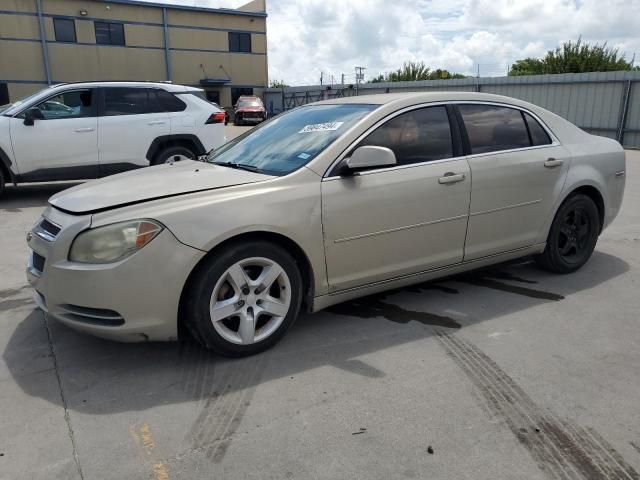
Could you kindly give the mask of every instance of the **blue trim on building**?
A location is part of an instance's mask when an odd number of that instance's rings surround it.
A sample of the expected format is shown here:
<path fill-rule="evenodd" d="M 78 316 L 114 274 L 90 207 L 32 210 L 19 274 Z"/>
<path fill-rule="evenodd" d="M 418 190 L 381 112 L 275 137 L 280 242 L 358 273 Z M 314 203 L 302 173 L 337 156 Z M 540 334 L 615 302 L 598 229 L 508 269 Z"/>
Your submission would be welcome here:
<path fill-rule="evenodd" d="M 227 50 L 205 49 L 197 49 L 172 47 L 170 50 L 175 51 L 203 52 L 210 53 L 226 53 L 244 55 L 260 55 L 264 56 L 267 53 L 253 52 L 232 52 Z"/>
<path fill-rule="evenodd" d="M 4 83 L 11 84 L 9 83 L 18 84 L 38 84 L 47 85 L 47 81 L 45 80 L 18 80 L 0 79 L 0 83 Z"/>
<path fill-rule="evenodd" d="M 189 29 L 195 30 L 216 31 L 238 33 L 246 33 L 258 35 L 266 35 L 266 32 L 246 30 L 230 29 L 225 29 L 212 27 L 194 26 L 173 24 L 169 24 L 168 27 L 172 28 Z"/>
<path fill-rule="evenodd" d="M 46 44 L 58 44 L 75 45 L 100 47 L 123 48 L 149 49 L 154 50 L 165 50 L 165 47 L 144 46 L 134 45 L 120 45 L 100 44 L 88 42 L 70 42 L 54 40 L 47 40 Z M 267 53 L 255 52 L 231 52 L 227 50 L 187 48 L 169 47 L 168 51 L 184 51 L 193 52 L 216 53 L 227 53 L 235 55 L 256 55 L 263 56 Z M 0 41 L 8 41 L 31 42 L 39 43 L 41 39 L 33 38 L 24 38 L 0 37 Z"/>
<path fill-rule="evenodd" d="M 40 43 L 40 39 L 38 38 L 24 38 L 4 37 L 0 37 L 0 41 L 7 41 L 28 42 L 33 42 Z"/>
<path fill-rule="evenodd" d="M 60 18 L 74 20 L 84 21 L 120 23 L 127 25 L 149 26 L 163 28 L 164 24 L 162 23 L 146 22 L 127 20 L 117 20 L 94 17 L 62 15 L 55 14 L 43 13 L 43 17 L 48 18 Z M 227 29 L 211 27 L 174 24 L 166 24 L 170 28 L 174 28 L 198 30 L 215 31 L 241 33 L 246 33 L 258 35 L 266 35 L 267 32 L 259 31 L 232 29 Z M 37 17 L 37 13 L 29 12 L 18 12 L 14 11 L 0 10 L 0 14 L 24 16 L 33 16 Z"/>

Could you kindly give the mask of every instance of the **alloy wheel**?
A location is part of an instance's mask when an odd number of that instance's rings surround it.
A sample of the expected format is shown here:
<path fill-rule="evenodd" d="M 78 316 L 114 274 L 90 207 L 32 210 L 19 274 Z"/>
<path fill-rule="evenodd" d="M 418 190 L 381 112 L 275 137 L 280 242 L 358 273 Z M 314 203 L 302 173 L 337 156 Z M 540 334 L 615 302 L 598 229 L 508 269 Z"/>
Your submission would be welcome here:
<path fill-rule="evenodd" d="M 240 345 L 250 345 L 264 340 L 277 331 L 289 311 L 291 303 L 291 282 L 284 269 L 273 260 L 261 256 L 238 261 L 228 268 L 216 283 L 211 296 L 210 305 L 210 318 L 216 332 L 229 342 Z"/>
<path fill-rule="evenodd" d="M 574 260 L 580 257 L 585 251 L 589 244 L 591 228 L 591 224 L 589 216 L 583 208 L 575 208 L 567 213 L 559 229 L 558 247 L 558 251 L 561 257 L 568 261 Z"/>

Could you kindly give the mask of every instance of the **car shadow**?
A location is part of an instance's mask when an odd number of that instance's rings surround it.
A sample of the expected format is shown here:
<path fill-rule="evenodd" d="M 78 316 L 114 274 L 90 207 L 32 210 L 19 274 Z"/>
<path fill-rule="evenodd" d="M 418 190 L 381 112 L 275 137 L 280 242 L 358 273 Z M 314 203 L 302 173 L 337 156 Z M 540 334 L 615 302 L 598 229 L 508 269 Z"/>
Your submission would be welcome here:
<path fill-rule="evenodd" d="M 49 384 L 41 381 L 42 372 L 57 369 L 61 379 L 67 408 L 85 413 L 100 414 L 147 409 L 157 405 L 197 401 L 254 389 L 259 384 L 273 379 L 291 377 L 314 368 L 330 366 L 374 379 L 384 377 L 386 373 L 363 362 L 359 357 L 392 347 L 429 338 L 439 330 L 460 329 L 504 315 L 515 314 L 548 302 L 561 302 L 565 297 L 594 288 L 626 272 L 630 267 L 622 259 L 597 251 L 585 268 L 568 276 L 558 276 L 539 271 L 531 261 L 511 263 L 371 296 L 334 306 L 326 311 L 302 316 L 278 345 L 262 354 L 242 359 L 221 358 L 191 341 L 168 343 L 124 344 L 111 342 L 78 333 L 54 321 L 45 322 L 43 313 L 30 309 L 8 340 L 3 356 L 11 376 L 25 393 L 61 405 L 60 392 L 52 392 Z M 23 303 L 14 308 L 27 309 Z"/>
<path fill-rule="evenodd" d="M 42 183 L 22 185 L 17 186 L 7 185 L 4 192 L 0 197 L 0 210 L 14 211 L 18 211 L 23 208 L 46 206 L 48 199 L 53 195 L 68 188 L 78 185 L 81 182 L 56 182 L 54 183 Z"/>

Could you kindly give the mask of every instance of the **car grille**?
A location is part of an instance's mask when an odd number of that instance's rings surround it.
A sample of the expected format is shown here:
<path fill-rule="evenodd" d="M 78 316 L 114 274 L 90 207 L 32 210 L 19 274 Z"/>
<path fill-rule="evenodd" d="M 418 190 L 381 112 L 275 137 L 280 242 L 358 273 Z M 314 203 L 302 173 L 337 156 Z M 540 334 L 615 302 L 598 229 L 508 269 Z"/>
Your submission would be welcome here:
<path fill-rule="evenodd" d="M 262 113 L 258 112 L 243 112 L 242 114 L 242 118 L 260 118 L 262 117 Z"/>
<path fill-rule="evenodd" d="M 63 312 L 58 315 L 69 320 L 97 325 L 108 326 L 119 326 L 125 323 L 124 319 L 119 313 L 112 310 L 104 309 L 91 308 L 68 304 L 59 305 Z"/>
<path fill-rule="evenodd" d="M 46 259 L 42 256 L 36 252 L 32 252 L 32 265 L 34 269 L 41 273 L 44 271 L 45 263 Z"/>
<path fill-rule="evenodd" d="M 34 233 L 46 241 L 51 242 L 55 240 L 61 229 L 60 227 L 54 224 L 47 219 L 43 219 L 36 227 L 34 230 Z"/>

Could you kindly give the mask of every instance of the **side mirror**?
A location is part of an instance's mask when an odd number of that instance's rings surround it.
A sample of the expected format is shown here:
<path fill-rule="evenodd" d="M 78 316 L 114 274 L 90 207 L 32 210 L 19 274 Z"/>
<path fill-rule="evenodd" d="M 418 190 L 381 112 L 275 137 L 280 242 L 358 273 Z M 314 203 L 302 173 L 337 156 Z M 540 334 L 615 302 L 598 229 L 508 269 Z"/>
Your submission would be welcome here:
<path fill-rule="evenodd" d="M 346 161 L 345 165 L 347 174 L 356 171 L 379 167 L 392 166 L 397 164 L 397 161 L 394 152 L 390 149 L 386 147 L 374 146 L 363 146 L 356 149 Z"/>
<path fill-rule="evenodd" d="M 33 108 L 26 110 L 25 114 L 24 125 L 29 126 L 33 126 L 36 120 L 43 120 L 44 118 L 42 111 L 38 108 Z"/>

